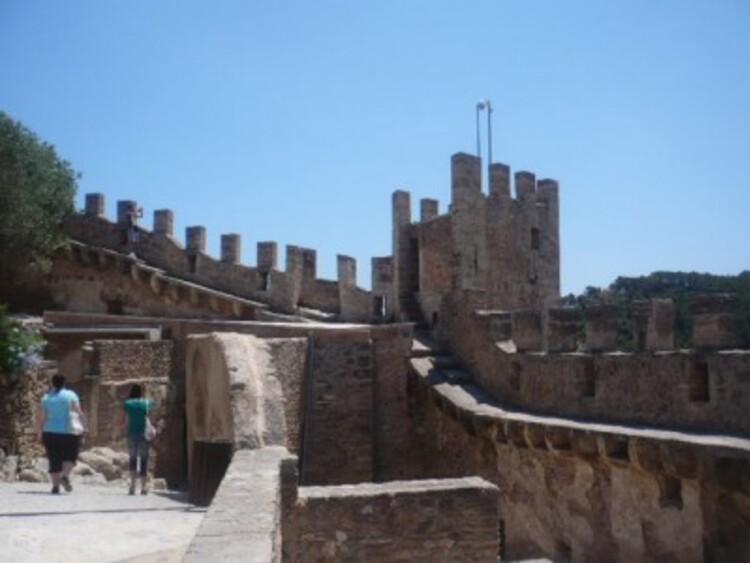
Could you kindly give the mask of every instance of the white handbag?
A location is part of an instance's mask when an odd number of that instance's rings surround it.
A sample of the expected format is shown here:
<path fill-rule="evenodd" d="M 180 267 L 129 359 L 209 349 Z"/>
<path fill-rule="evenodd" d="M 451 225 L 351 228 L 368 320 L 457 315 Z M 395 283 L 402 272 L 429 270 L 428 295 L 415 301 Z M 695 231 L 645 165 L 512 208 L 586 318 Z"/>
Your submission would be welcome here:
<path fill-rule="evenodd" d="M 69 433 L 76 435 L 82 435 L 84 432 L 84 427 L 78 412 L 70 409 L 69 414 Z"/>
<path fill-rule="evenodd" d="M 153 425 L 148 417 L 146 417 L 145 422 L 145 427 L 143 436 L 146 441 L 149 442 L 156 436 L 157 432 L 156 428 Z"/>

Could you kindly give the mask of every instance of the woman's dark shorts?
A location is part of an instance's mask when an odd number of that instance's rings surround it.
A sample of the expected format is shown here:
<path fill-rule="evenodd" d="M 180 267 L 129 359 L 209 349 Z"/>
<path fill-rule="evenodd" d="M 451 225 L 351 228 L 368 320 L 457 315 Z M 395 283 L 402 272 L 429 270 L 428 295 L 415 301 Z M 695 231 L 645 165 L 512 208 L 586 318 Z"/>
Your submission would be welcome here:
<path fill-rule="evenodd" d="M 70 462 L 75 463 L 77 459 L 79 450 L 79 436 L 72 434 L 64 434 L 44 432 L 42 438 L 46 451 L 49 462 L 49 473 L 57 473 L 61 472 L 63 462 Z"/>

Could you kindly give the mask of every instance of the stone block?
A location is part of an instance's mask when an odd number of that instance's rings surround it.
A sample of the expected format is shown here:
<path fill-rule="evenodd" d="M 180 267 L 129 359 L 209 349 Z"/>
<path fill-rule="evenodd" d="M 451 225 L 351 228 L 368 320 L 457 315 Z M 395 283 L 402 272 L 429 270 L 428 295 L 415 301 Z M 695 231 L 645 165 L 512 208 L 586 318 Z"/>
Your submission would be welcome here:
<path fill-rule="evenodd" d="M 104 194 L 98 193 L 88 193 L 85 197 L 85 212 L 87 215 L 91 215 L 99 217 L 104 217 L 105 213 L 105 198 Z"/>
<path fill-rule="evenodd" d="M 711 295 L 697 295 L 692 297 L 690 306 L 693 322 L 693 346 L 697 348 L 708 348 L 719 349 L 736 348 L 740 346 L 742 341 L 741 325 L 737 314 L 738 310 L 738 302 L 735 296 L 727 294 L 715 294 Z"/>
<path fill-rule="evenodd" d="M 600 352 L 613 351 L 617 349 L 617 339 L 619 327 L 619 307 L 612 305 L 599 305 L 587 307 L 584 312 L 585 319 L 586 349 L 593 352 Z"/>
<path fill-rule="evenodd" d="M 640 351 L 649 351 L 670 350 L 674 349 L 674 322 L 675 316 L 673 303 L 671 299 L 634 300 L 632 312 L 632 328 L 636 349 Z"/>
<path fill-rule="evenodd" d="M 554 308 L 548 310 L 547 350 L 550 352 L 575 352 L 578 348 L 578 339 L 583 327 L 583 322 L 580 310 L 575 308 Z"/>
<path fill-rule="evenodd" d="M 535 310 L 523 310 L 519 311 L 514 311 L 512 316 L 513 328 L 513 339 L 519 352 L 530 351 L 541 351 L 543 347 L 542 315 L 541 311 Z"/>

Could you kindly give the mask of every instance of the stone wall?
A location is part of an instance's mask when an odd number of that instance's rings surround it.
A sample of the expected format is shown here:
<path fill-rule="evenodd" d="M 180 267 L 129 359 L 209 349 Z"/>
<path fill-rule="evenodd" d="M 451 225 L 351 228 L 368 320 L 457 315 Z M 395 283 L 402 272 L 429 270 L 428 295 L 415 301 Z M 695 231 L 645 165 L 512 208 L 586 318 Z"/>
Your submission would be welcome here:
<path fill-rule="evenodd" d="M 232 260 L 211 258 L 205 251 L 205 229 L 201 227 L 188 227 L 185 248 L 173 237 L 171 212 L 166 228 L 161 220 L 166 210 L 160 210 L 155 213 L 153 232 L 139 226 L 139 241 L 135 244 L 127 244 L 126 227 L 124 221 L 110 222 L 100 212 L 103 206 L 103 195 L 91 193 L 102 203 L 71 219 L 66 225 L 66 230 L 73 239 L 95 247 L 103 247 L 124 254 L 133 251 L 150 265 L 164 271 L 169 275 L 240 297 L 269 304 L 282 312 L 292 313 L 299 305 L 338 314 L 340 310 L 338 282 L 318 279 L 316 275 L 316 254 L 314 250 L 291 246 L 287 246 L 287 270 L 278 271 L 275 255 L 276 243 L 264 242 L 258 244 L 258 267 L 252 267 L 239 263 L 233 254 Z M 165 311 L 152 310 L 151 314 L 174 316 Z M 241 244 L 237 235 L 232 235 L 236 248 Z M 83 289 L 90 293 L 92 287 L 76 287 L 79 291 Z M 269 259 L 269 247 L 273 247 L 273 257 Z M 82 311 L 93 311 L 90 307 Z"/>
<path fill-rule="evenodd" d="M 0 373 L 0 448 L 8 455 L 18 455 L 18 469 L 26 468 L 33 458 L 44 455 L 44 450 L 34 430 L 37 422 L 36 418 L 42 396 L 50 389 L 51 377 L 57 373 L 57 365 L 53 362 L 44 362 L 19 373 L 10 374 Z"/>
<path fill-rule="evenodd" d="M 143 387 L 144 395 L 154 402 L 150 417 L 153 423 L 160 429 L 169 429 L 170 400 L 174 393 L 169 379 L 173 363 L 173 343 L 168 341 L 112 340 L 97 340 L 85 344 L 83 356 L 83 378 L 73 386 L 80 393 L 82 406 L 88 418 L 89 427 L 86 439 L 87 446 L 108 446 L 122 451 L 127 449 L 125 419 L 122 403 L 127 399 L 132 385 L 137 383 Z M 152 454 L 153 472 L 157 477 L 163 477 L 168 473 L 165 461 L 171 446 L 166 438 L 167 434 L 160 434 L 153 442 Z"/>
<path fill-rule="evenodd" d="M 481 385 L 502 400 L 535 412 L 591 418 L 599 420 L 688 428 L 704 431 L 725 432 L 750 432 L 750 351 L 739 350 L 647 351 L 631 353 L 616 352 L 518 353 L 519 343 L 532 341 L 529 334 L 516 338 L 513 330 L 501 336 L 494 321 L 507 314 L 477 312 L 467 304 L 468 295 L 447 304 L 441 316 L 450 320 L 450 326 L 441 326 L 443 339 L 468 368 Z M 542 339 L 540 327 L 538 342 L 540 351 Z"/>
<path fill-rule="evenodd" d="M 332 487 L 301 487 L 295 508 L 296 532 L 291 538 L 285 538 L 285 549 L 291 562 L 326 561 L 397 561 L 443 562 L 481 562 L 496 561 L 498 553 L 498 535 L 497 488 L 478 477 L 438 481 L 407 481 Z"/>
<path fill-rule="evenodd" d="M 186 393 L 188 468 L 195 440 L 229 440 L 239 449 L 257 449 L 272 445 L 286 446 L 291 443 L 299 443 L 299 395 L 290 397 L 290 401 L 285 401 L 285 394 L 300 393 L 306 366 L 306 341 L 302 339 L 279 339 L 270 346 L 268 342 L 249 335 L 212 333 L 208 335 L 195 335 L 188 339 Z"/>
<path fill-rule="evenodd" d="M 198 563 L 209 560 L 226 562 L 243 561 L 270 563 L 282 562 L 282 489 L 279 475 L 282 470 L 282 462 L 291 459 L 286 449 L 277 446 L 253 450 L 240 450 L 236 452 L 210 507 L 205 516 L 183 559 L 187 563 Z"/>
<path fill-rule="evenodd" d="M 534 416 L 506 410 L 474 384 L 457 385 L 436 374 L 431 360 L 413 360 L 415 402 L 423 413 L 424 440 L 436 449 L 424 458 L 424 471 L 435 478 L 477 474 L 500 487 L 499 508 L 507 559 L 549 557 L 575 561 L 741 561 L 750 553 L 750 541 L 744 532 L 750 523 L 750 442 L 746 439 L 579 422 L 553 417 Z"/>
<path fill-rule="evenodd" d="M 372 293 L 362 290 L 356 286 L 356 261 L 351 257 L 339 255 L 337 259 L 339 301 L 340 305 L 340 312 L 339 319 L 351 322 L 365 322 L 374 316 L 373 301 Z"/>
<path fill-rule="evenodd" d="M 336 334 L 345 334 L 349 331 L 368 331 L 371 327 L 343 326 L 324 324 L 274 323 L 219 321 L 192 319 L 178 319 L 162 317 L 146 317 L 72 313 L 47 311 L 44 318 L 46 324 L 59 328 L 71 328 L 92 326 L 131 327 L 160 326 L 164 338 L 171 339 L 173 346 L 173 360 L 170 376 L 170 392 L 166 416 L 166 427 L 162 437 L 170 452 L 162 461 L 170 466 L 165 468 L 170 486 L 179 487 L 186 483 L 187 461 L 184 456 L 184 446 L 186 439 L 185 414 L 186 394 L 185 383 L 187 348 L 186 343 L 190 335 L 217 332 L 232 332 L 255 335 L 261 338 L 307 338 L 319 332 L 330 333 L 334 339 Z M 341 412 L 346 413 L 345 405 L 333 405 Z M 299 397 L 307 397 L 304 389 Z M 341 401 L 347 401 L 345 394 Z M 295 442 L 290 437 L 290 444 Z M 403 327 L 407 325 L 394 325 Z"/>
<path fill-rule="evenodd" d="M 328 280 L 313 279 L 303 284 L 299 304 L 301 306 L 333 313 L 340 313 L 341 309 L 339 282 Z"/>
<path fill-rule="evenodd" d="M 372 481 L 374 464 L 373 423 L 373 396 L 374 374 L 371 339 L 369 330 L 364 328 L 359 330 L 315 333 L 310 344 L 311 360 L 305 399 L 305 413 L 303 423 L 303 432 L 305 439 L 301 453 L 301 484 L 333 484 Z"/>
<path fill-rule="evenodd" d="M 157 269 L 136 259 L 103 249 L 72 243 L 69 249 L 55 254 L 53 273 L 35 282 L 46 288 L 56 306 L 70 311 L 132 315 L 143 314 L 184 318 L 224 318 L 255 319 L 266 306 L 262 304 L 193 284 L 167 275 L 163 270 Z"/>
<path fill-rule="evenodd" d="M 453 265 L 451 221 L 450 216 L 438 217 L 420 225 L 419 232 L 419 268 L 420 274 L 419 301 L 424 318 L 431 327 L 435 323 L 435 313 L 439 312 L 442 297 L 451 290 L 453 282 Z"/>
<path fill-rule="evenodd" d="M 407 360 L 411 352 L 412 338 L 411 328 L 402 325 L 372 328 L 373 361 L 375 377 L 373 402 L 374 434 L 374 470 L 373 480 L 379 482 L 403 479 L 416 474 L 415 465 L 419 465 L 424 445 L 418 426 L 414 424 L 414 411 L 410 398 L 406 374 Z"/>
<path fill-rule="evenodd" d="M 44 351 L 45 358 L 58 362 L 59 373 L 65 376 L 69 383 L 78 383 L 84 374 L 84 349 L 87 342 L 98 340 L 159 340 L 162 332 L 158 326 L 142 326 L 138 327 L 89 327 L 56 329 L 48 326 L 42 331 L 47 344 Z M 91 362 L 91 356 L 87 361 Z M 91 370 L 88 366 L 86 370 Z"/>

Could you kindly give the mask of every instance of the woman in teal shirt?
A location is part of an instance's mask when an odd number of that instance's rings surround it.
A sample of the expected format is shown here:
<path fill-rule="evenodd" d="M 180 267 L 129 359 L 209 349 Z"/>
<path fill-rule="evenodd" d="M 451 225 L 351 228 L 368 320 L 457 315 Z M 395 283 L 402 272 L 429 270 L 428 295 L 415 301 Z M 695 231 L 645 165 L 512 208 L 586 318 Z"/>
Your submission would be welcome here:
<path fill-rule="evenodd" d="M 140 476 L 142 496 L 148 494 L 148 470 L 149 444 L 144 435 L 146 429 L 148 414 L 152 407 L 152 401 L 143 397 L 143 389 L 141 385 L 135 383 L 130 390 L 128 399 L 124 401 L 123 407 L 127 417 L 127 433 L 129 460 L 129 467 L 131 480 L 129 494 L 134 496 L 136 487 L 136 478 Z"/>

